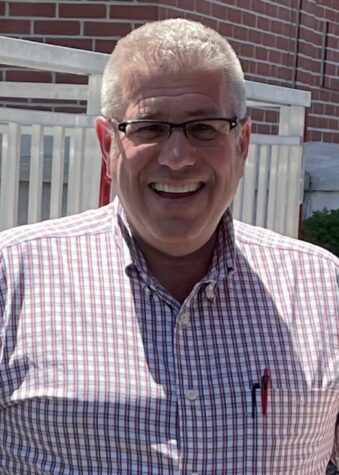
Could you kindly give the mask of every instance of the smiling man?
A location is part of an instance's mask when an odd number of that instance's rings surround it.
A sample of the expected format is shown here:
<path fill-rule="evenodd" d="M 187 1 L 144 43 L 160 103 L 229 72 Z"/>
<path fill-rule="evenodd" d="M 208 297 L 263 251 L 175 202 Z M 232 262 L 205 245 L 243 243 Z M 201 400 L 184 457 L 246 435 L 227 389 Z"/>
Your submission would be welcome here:
<path fill-rule="evenodd" d="M 251 121 L 247 115 L 243 73 L 233 49 L 218 33 L 195 22 L 179 19 L 145 24 L 119 41 L 105 69 L 102 91 L 102 116 L 97 118 L 96 129 L 107 171 L 117 196 L 109 206 L 79 215 L 7 231 L 0 236 L 0 474 L 143 474 L 222 475 L 237 474 L 324 475 L 329 460 L 339 463 L 339 341 L 338 260 L 324 250 L 257 228 L 233 221 L 229 208 L 244 170 L 250 137 Z"/>

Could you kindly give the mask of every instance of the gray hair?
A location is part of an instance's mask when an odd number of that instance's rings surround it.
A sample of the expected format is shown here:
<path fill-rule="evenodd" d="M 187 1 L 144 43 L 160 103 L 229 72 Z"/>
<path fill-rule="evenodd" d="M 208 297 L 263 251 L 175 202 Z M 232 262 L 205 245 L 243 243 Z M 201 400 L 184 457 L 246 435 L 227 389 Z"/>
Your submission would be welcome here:
<path fill-rule="evenodd" d="M 197 22 L 178 18 L 146 23 L 119 40 L 109 59 L 104 72 L 101 96 L 102 114 L 107 117 L 121 119 L 126 109 L 123 79 L 126 72 L 136 72 L 142 75 L 162 72 L 167 73 L 221 71 L 224 77 L 228 92 L 225 103 L 233 109 L 233 113 L 241 119 L 246 115 L 246 97 L 243 72 L 238 58 L 227 40 L 214 30 Z"/>

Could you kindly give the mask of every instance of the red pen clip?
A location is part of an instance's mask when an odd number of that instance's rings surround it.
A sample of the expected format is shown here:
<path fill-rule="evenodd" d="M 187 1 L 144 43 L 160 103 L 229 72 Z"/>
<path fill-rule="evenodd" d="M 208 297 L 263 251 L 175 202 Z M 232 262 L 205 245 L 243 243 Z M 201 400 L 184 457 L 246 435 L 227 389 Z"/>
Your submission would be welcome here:
<path fill-rule="evenodd" d="M 261 391 L 262 414 L 263 415 L 265 416 L 267 412 L 268 393 L 271 386 L 271 379 L 268 368 L 265 368 L 264 371 L 263 375 L 261 379 L 261 383 L 260 387 Z"/>

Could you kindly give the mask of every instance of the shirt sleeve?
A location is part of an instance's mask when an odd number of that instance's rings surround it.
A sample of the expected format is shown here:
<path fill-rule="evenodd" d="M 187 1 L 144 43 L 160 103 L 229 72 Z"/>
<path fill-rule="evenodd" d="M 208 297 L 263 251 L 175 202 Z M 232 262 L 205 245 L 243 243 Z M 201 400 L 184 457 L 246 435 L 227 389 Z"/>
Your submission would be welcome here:
<path fill-rule="evenodd" d="M 5 307 L 6 301 L 7 285 L 7 281 L 5 271 L 5 267 L 3 255 L 0 250 L 0 355 L 1 357 L 2 350 L 3 338 L 5 319 Z"/>
<path fill-rule="evenodd" d="M 335 431 L 335 436 L 333 450 L 331 459 L 338 469 L 339 469 L 339 414 L 338 412 L 337 417 Z M 338 341 L 339 339 L 339 267 L 337 267 L 336 278 L 337 282 L 336 305 L 337 329 L 338 329 L 337 333 Z"/>

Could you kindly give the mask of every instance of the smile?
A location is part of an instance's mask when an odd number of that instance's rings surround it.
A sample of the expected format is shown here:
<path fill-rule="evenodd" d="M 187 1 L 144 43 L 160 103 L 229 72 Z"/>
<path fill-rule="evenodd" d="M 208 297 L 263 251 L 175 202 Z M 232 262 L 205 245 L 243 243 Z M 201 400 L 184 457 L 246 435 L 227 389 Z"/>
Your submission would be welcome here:
<path fill-rule="evenodd" d="M 151 183 L 150 188 L 158 194 L 163 197 L 178 198 L 187 197 L 192 195 L 198 191 L 203 187 L 203 182 L 199 182 L 195 183 L 176 185 L 171 185 L 164 183 Z"/>

